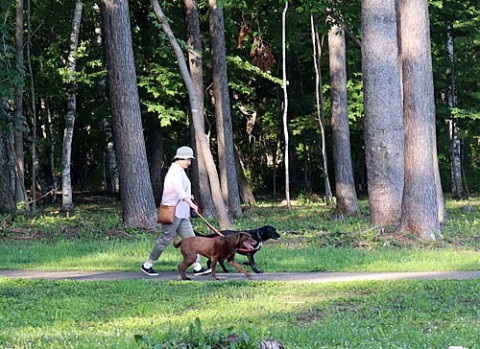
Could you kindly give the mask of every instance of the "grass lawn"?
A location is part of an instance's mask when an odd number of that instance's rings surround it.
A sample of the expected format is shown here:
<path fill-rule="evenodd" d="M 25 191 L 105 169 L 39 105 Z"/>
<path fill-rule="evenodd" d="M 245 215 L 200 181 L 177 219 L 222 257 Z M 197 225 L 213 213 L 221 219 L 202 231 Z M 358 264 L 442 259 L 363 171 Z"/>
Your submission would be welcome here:
<path fill-rule="evenodd" d="M 0 348 L 258 348 L 261 340 L 279 340 L 288 348 L 446 348 L 457 345 L 470 349 L 480 347 L 480 311 L 477 306 L 480 287 L 478 280 L 440 281 L 431 280 L 354 282 L 321 284 L 239 281 L 203 282 L 163 282 L 148 280 L 82 282 L 72 281 L 19 280 L 0 278 Z M 291 210 L 269 203 L 251 209 L 235 224 L 239 230 L 269 224 L 275 226 L 283 237 L 279 241 L 266 244 L 256 256 L 257 266 L 266 271 L 416 271 L 439 270 L 480 270 L 479 240 L 480 205 L 477 199 L 462 202 L 447 201 L 449 219 L 441 231 L 445 239 L 440 243 L 423 243 L 408 235 L 396 233 L 394 227 L 383 230 L 369 227 L 365 203 L 357 216 L 339 220 L 327 206 L 305 202 Z M 34 217 L 16 217 L 0 216 L 0 222 L 7 222 L 0 232 L 0 269 L 63 270 L 137 270 L 151 249 L 156 234 L 121 227 L 118 205 L 107 207 L 83 205 L 78 207 L 75 217 L 65 218 L 51 208 Z M 181 259 L 179 251 L 170 246 L 156 266 L 160 270 L 175 270 Z M 195 220 L 196 229 L 207 232 L 200 220 Z"/>

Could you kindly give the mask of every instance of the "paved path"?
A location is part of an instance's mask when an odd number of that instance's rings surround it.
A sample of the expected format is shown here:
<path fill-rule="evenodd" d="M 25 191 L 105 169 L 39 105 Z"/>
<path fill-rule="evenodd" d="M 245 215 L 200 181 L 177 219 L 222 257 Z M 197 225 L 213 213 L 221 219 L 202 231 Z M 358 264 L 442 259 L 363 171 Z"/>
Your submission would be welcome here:
<path fill-rule="evenodd" d="M 273 281 L 306 282 L 318 283 L 373 280 L 404 280 L 427 279 L 469 279 L 473 278 L 480 279 L 480 271 L 432 271 L 428 272 L 389 272 L 347 273 L 325 272 L 289 272 L 253 274 L 249 280 L 256 281 Z M 58 280 L 93 281 L 146 279 L 162 281 L 169 280 L 180 280 L 178 272 L 174 271 L 160 272 L 159 276 L 153 277 L 146 276 L 140 272 L 92 271 L 48 271 L 26 270 L 0 270 L 0 278 L 4 277 L 12 279 L 35 279 Z M 218 273 L 217 276 L 223 280 L 245 280 L 246 278 L 242 273 Z M 203 281 L 211 281 L 211 275 L 199 276 L 193 276 L 193 274 L 189 274 L 192 280 Z"/>

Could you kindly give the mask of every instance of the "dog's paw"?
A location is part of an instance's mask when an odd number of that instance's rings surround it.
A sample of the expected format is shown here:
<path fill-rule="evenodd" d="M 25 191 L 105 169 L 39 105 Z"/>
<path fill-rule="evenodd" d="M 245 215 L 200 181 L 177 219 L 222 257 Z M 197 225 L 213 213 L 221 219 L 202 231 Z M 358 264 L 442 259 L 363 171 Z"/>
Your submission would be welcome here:
<path fill-rule="evenodd" d="M 245 277 L 252 277 L 252 274 L 247 272 L 245 275 L 247 276 Z"/>

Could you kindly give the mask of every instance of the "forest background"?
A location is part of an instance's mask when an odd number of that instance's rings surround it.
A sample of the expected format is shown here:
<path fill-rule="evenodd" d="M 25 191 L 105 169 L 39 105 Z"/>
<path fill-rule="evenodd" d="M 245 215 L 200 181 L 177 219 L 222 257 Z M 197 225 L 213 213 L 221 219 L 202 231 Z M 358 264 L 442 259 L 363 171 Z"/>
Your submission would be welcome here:
<path fill-rule="evenodd" d="M 101 12 L 111 3 L 126 4 L 130 28 L 123 26 L 131 35 L 139 105 L 149 171 L 147 175 L 157 205 L 161 191 L 162 177 L 179 145 L 196 145 L 190 110 L 191 97 L 187 92 L 170 39 L 146 2 L 45 1 L 26 4 L 21 22 L 26 40 L 18 47 L 19 2 L 0 0 L 2 10 L 0 67 L 2 186 L 2 210 L 16 210 L 21 203 L 35 206 L 38 199 L 53 191 L 61 193 L 65 211 L 73 210 L 74 197 L 82 192 L 107 192 L 118 195 L 120 179 L 118 172 L 122 162 L 135 169 L 138 159 L 118 156 L 112 124 L 112 83 L 108 79 L 108 47 L 113 41 L 105 28 L 107 16 Z M 327 37 L 334 26 L 340 26 L 345 34 L 346 89 L 352 172 L 355 191 L 360 195 L 367 195 L 367 179 L 363 73 L 362 60 L 362 10 L 362 2 L 292 2 L 288 8 L 280 1 L 218 1 L 223 21 L 219 30 L 224 37 L 225 62 L 228 69 L 228 83 L 232 130 L 230 140 L 234 145 L 239 193 L 244 204 L 251 204 L 260 196 L 283 198 L 288 188 L 295 195 L 329 199 L 325 178 L 330 178 L 335 189 L 332 111 L 331 59 Z M 478 113 L 478 81 L 479 13 L 472 1 L 429 1 L 429 21 L 433 75 L 438 164 L 443 190 L 459 197 L 478 192 L 480 188 L 480 151 Z M 211 12 L 216 1 L 198 2 L 198 9 L 203 63 L 205 132 L 218 167 L 224 147 L 220 144 L 215 93 L 215 61 Z M 172 30 L 185 54 L 188 50 L 184 2 L 172 1 L 162 5 Z M 23 200 L 19 200 L 11 190 L 18 187 L 18 148 L 15 160 L 13 148 L 18 146 L 17 130 L 21 133 L 25 184 Z M 455 155 L 461 154 L 461 190 L 452 178 Z M 288 148 L 282 116 L 285 111 L 287 119 Z M 71 180 L 72 194 L 66 190 L 66 179 Z M 392 106 L 387 103 L 383 112 L 388 116 Z M 324 144 L 322 138 L 321 119 L 324 118 Z M 230 206 L 229 214 L 241 215 Z M 285 90 L 282 77 L 289 81 Z M 19 92 L 22 108 L 17 107 Z M 318 103 L 318 85 L 320 89 L 320 107 Z M 69 145 L 66 134 L 72 132 Z M 454 51 L 449 48 L 453 39 Z M 11 197 L 16 197 L 13 207 Z"/>

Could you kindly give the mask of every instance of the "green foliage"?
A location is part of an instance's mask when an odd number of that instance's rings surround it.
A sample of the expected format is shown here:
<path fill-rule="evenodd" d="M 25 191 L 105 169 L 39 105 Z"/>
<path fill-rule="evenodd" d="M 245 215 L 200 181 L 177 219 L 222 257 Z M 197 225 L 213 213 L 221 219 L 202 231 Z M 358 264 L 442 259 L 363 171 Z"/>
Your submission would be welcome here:
<path fill-rule="evenodd" d="M 185 91 L 183 81 L 179 79 L 179 75 L 177 71 L 173 71 L 169 68 L 167 68 L 155 63 L 151 63 L 148 74 L 143 74 L 139 76 L 139 86 L 145 89 L 149 98 L 144 100 L 143 104 L 147 107 L 147 111 L 158 116 L 161 126 L 170 126 L 172 122 L 182 121 L 185 122 L 187 109 L 185 106 L 181 107 L 182 103 L 187 100 Z M 168 107 L 174 103 L 175 107 Z"/>
<path fill-rule="evenodd" d="M 248 75 L 250 75 L 251 79 L 256 80 L 250 74 L 261 77 L 277 85 L 278 86 L 282 86 L 282 79 L 278 78 L 274 76 L 269 72 L 265 72 L 256 66 L 252 64 L 247 61 L 242 60 L 242 58 L 238 56 L 232 57 L 228 56 L 227 59 L 227 64 L 234 65 L 237 69 L 241 70 Z"/>
<path fill-rule="evenodd" d="M 15 25 L 14 27 L 15 9 L 11 2 L 0 0 L 0 81 L 0 103 L 4 104 L 6 100 L 13 99 L 14 95 L 15 86 L 22 83 L 23 66 L 16 68 L 16 50 L 14 41 Z M 5 112 L 3 106 L 0 111 L 3 116 L 5 116 Z"/>

